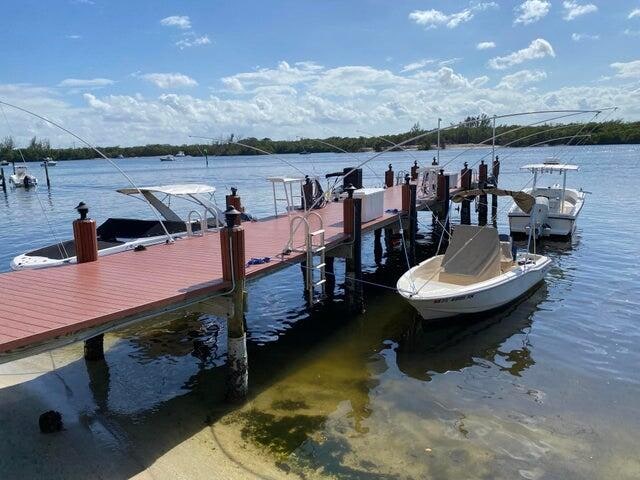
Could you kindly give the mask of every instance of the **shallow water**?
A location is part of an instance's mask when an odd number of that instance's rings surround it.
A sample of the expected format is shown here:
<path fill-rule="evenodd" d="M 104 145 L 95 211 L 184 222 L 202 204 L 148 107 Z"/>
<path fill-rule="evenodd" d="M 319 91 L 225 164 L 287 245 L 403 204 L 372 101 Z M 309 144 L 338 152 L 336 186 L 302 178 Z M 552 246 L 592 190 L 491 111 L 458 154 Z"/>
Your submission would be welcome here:
<path fill-rule="evenodd" d="M 199 305 L 182 314 L 163 317 L 108 335 L 106 364 L 84 365 L 81 344 L 0 367 L 0 478 L 147 478 L 228 478 L 301 476 L 308 478 L 640 478 L 639 443 L 640 346 L 640 274 L 637 268 L 639 227 L 630 193 L 636 190 L 634 173 L 640 162 L 640 146 L 510 149 L 502 153 L 501 187 L 518 189 L 530 179 L 518 166 L 556 154 L 581 166 L 581 173 L 570 175 L 568 184 L 591 191 L 572 242 L 544 242 L 541 247 L 555 262 L 544 284 L 527 298 L 497 314 L 454 324 L 427 325 L 393 292 L 366 285 L 366 314 L 349 317 L 342 305 L 342 262 L 335 262 L 339 285 L 332 300 L 310 312 L 305 308 L 300 269 L 296 266 L 250 284 L 248 313 L 251 398 L 243 406 L 223 403 L 226 326 Z M 51 170 L 52 190 L 0 192 L 0 270 L 7 270 L 11 256 L 51 241 L 51 229 L 60 237 L 68 238 L 75 205 L 81 200 L 89 203 L 92 216 L 101 221 L 109 216 L 150 215 L 145 205 L 113 192 L 127 182 L 105 162 L 62 162 Z M 266 157 L 211 158 L 208 170 L 200 158 L 167 163 L 146 159 L 117 161 L 141 185 L 186 182 L 211 183 L 222 191 L 236 185 L 249 211 L 261 217 L 272 213 L 271 190 L 264 176 L 297 174 L 286 162 Z M 373 260 L 372 236 L 364 237 L 365 280 L 392 285 L 402 272 L 403 256 L 390 251 L 379 266 Z M 283 156 L 306 173 L 324 173 L 352 165 L 367 156 L 327 155 Z M 50 408 L 63 412 L 66 431 L 46 437 L 37 431 L 37 416 Z M 371 162 L 374 171 L 381 174 L 391 161 L 398 171 L 413 163 L 408 153 L 394 153 Z M 450 164 L 458 170 L 464 160 L 475 163 L 487 150 L 465 153 Z M 365 184 L 381 184 L 381 178 L 365 168 Z M 507 205 L 501 204 L 499 224 L 505 230 Z M 442 153 L 442 163 L 461 153 L 450 149 Z M 421 212 L 420 224 L 430 226 L 430 217 Z M 29 167 L 44 181 L 37 165 Z M 418 152 L 425 163 L 432 154 Z"/>

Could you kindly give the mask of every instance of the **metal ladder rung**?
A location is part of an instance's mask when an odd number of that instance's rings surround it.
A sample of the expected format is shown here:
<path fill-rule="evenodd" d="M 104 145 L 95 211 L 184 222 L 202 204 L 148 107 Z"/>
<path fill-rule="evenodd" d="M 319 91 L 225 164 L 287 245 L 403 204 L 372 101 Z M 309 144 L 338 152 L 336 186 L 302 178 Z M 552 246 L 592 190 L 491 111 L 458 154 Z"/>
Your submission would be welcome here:
<path fill-rule="evenodd" d="M 325 283 L 326 283 L 326 279 L 322 279 L 317 282 L 315 283 L 314 284 L 315 287 L 320 286 Z"/>
<path fill-rule="evenodd" d="M 318 235 L 326 233 L 324 229 L 320 229 L 310 233 L 308 234 L 313 237 Z"/>
<path fill-rule="evenodd" d="M 321 269 L 325 267 L 326 265 L 326 263 L 321 263 L 313 267 L 316 269 Z"/>
<path fill-rule="evenodd" d="M 327 248 L 324 246 L 318 246 L 314 248 L 311 249 L 312 253 L 318 253 L 323 251 Z"/>

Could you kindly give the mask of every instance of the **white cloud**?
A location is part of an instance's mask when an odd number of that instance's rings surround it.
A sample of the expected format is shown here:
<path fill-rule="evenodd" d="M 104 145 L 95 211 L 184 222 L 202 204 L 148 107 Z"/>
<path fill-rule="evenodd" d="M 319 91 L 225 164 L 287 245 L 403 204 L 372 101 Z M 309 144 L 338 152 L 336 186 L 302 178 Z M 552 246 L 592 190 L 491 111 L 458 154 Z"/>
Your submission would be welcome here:
<path fill-rule="evenodd" d="M 539 38 L 531 42 L 529 46 L 505 56 L 492 58 L 489 62 L 489 66 L 494 69 L 504 69 L 524 62 L 530 60 L 543 58 L 548 56 L 555 57 L 555 53 L 550 43 L 543 39 Z"/>
<path fill-rule="evenodd" d="M 406 65 L 402 68 L 401 73 L 403 73 L 418 70 L 423 68 L 435 62 L 435 60 L 429 59 L 423 59 L 415 62 L 410 63 Z"/>
<path fill-rule="evenodd" d="M 631 36 L 640 36 L 640 30 L 637 30 L 625 29 L 623 32 L 624 35 Z"/>
<path fill-rule="evenodd" d="M 177 46 L 181 49 L 211 44 L 211 41 L 207 34 L 199 37 L 186 37 L 176 42 L 176 46 Z"/>
<path fill-rule="evenodd" d="M 617 62 L 610 65 L 613 69 L 617 70 L 616 77 L 626 79 L 640 79 L 640 59 L 635 61 L 627 62 Z"/>
<path fill-rule="evenodd" d="M 446 14 L 441 11 L 433 9 L 425 10 L 415 10 L 409 14 L 409 19 L 420 25 L 424 26 L 429 29 L 438 27 L 445 24 L 448 28 L 455 28 L 461 24 L 470 21 L 474 16 L 475 12 L 483 11 L 492 8 L 498 8 L 497 2 L 482 2 L 480 3 L 472 3 L 466 8 L 458 12 Z"/>
<path fill-rule="evenodd" d="M 517 88 L 531 83 L 538 82 L 547 78 L 546 72 L 539 70 L 535 71 L 527 70 L 522 70 L 503 77 L 498 85 L 498 88 L 516 89 Z"/>
<path fill-rule="evenodd" d="M 317 72 L 324 68 L 312 62 L 298 62 L 293 66 L 282 60 L 275 69 L 262 68 L 252 72 L 240 73 L 232 76 L 224 77 L 221 80 L 224 85 L 233 91 L 240 92 L 253 89 L 257 87 L 268 85 L 293 85 L 307 81 L 316 78 Z"/>
<path fill-rule="evenodd" d="M 596 5 L 589 3 L 585 4 L 581 4 L 576 1 L 572 0 L 564 0 L 563 3 L 564 11 L 564 20 L 570 21 L 580 16 L 598 11 L 598 7 Z"/>
<path fill-rule="evenodd" d="M 476 49 L 479 50 L 483 50 L 495 48 L 496 46 L 495 42 L 489 41 L 485 41 L 487 42 L 481 42 L 476 45 Z"/>
<path fill-rule="evenodd" d="M 628 19 L 631 19 L 640 17 L 640 8 L 636 8 L 631 11 L 628 16 Z"/>
<path fill-rule="evenodd" d="M 69 78 L 61 81 L 58 85 L 60 87 L 78 88 L 89 87 L 102 87 L 114 84 L 115 82 L 112 80 L 104 78 L 82 79 Z"/>
<path fill-rule="evenodd" d="M 176 27 L 180 29 L 187 30 L 191 28 L 191 24 L 189 16 L 168 16 L 159 21 L 162 26 Z"/>
<path fill-rule="evenodd" d="M 587 34 L 572 33 L 571 37 L 573 41 L 578 42 L 582 41 L 583 40 L 599 40 L 601 36 L 597 35 Z"/>
<path fill-rule="evenodd" d="M 66 35 L 65 38 L 73 40 L 81 39 L 82 37 L 81 35 L 73 34 L 68 34 L 70 35 Z"/>
<path fill-rule="evenodd" d="M 551 2 L 547 0 L 526 0 L 517 7 L 515 9 L 517 16 L 514 21 L 515 24 L 519 23 L 526 25 L 533 23 L 541 19 L 547 15 L 551 6 Z"/>
<path fill-rule="evenodd" d="M 182 87 L 194 87 L 199 84 L 192 78 L 186 75 L 179 73 L 150 73 L 141 75 L 140 77 L 152 83 L 158 87 L 164 89 Z"/>

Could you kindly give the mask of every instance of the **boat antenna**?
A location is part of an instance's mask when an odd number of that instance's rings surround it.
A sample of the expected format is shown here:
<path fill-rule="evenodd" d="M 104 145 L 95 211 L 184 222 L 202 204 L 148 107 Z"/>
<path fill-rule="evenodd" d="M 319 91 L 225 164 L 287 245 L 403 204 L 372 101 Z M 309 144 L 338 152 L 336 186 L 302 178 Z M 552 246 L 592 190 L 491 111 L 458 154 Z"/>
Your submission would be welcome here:
<path fill-rule="evenodd" d="M 23 112 L 48 123 L 56 127 L 75 138 L 97 153 L 101 157 L 108 162 L 126 178 L 128 182 L 132 185 L 145 200 L 156 217 L 165 233 L 169 242 L 173 243 L 174 239 L 167 229 L 162 218 L 157 211 L 142 193 L 142 192 L 131 177 L 118 166 L 113 160 L 109 158 L 100 150 L 95 146 L 83 138 L 57 123 L 45 117 L 27 109 L 4 101 L 0 100 L 0 105 L 4 105 Z"/>

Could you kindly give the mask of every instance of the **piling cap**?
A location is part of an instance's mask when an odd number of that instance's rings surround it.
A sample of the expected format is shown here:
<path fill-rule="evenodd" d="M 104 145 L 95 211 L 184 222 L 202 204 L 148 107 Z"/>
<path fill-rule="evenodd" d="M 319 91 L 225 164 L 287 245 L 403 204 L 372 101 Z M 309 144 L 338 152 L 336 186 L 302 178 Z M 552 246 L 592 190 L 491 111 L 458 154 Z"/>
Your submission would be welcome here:
<path fill-rule="evenodd" d="M 350 183 L 345 189 L 348 195 L 348 198 L 353 198 L 353 195 L 356 189 L 352 183 Z"/>
<path fill-rule="evenodd" d="M 418 165 L 418 164 L 417 160 L 414 160 L 414 166 L 417 167 Z"/>
<path fill-rule="evenodd" d="M 391 171 L 392 171 L 392 166 L 391 162 L 388 166 L 388 170 Z"/>
<path fill-rule="evenodd" d="M 237 187 L 231 187 L 231 190 L 232 196 L 237 196 L 237 189 L 238 191 Z"/>
<path fill-rule="evenodd" d="M 464 165 L 465 170 L 468 166 L 468 162 L 465 161 L 464 164 Z"/>
<path fill-rule="evenodd" d="M 305 183 L 308 184 L 311 182 L 311 181 L 308 175 L 305 175 Z"/>
<path fill-rule="evenodd" d="M 78 212 L 80 215 L 80 219 L 83 220 L 87 219 L 87 215 L 89 211 L 89 209 L 88 205 L 84 202 L 80 202 L 75 208 Z"/>
<path fill-rule="evenodd" d="M 484 163 L 484 160 L 481 160 L 481 165 L 484 165 L 485 161 Z"/>
<path fill-rule="evenodd" d="M 228 229 L 229 228 L 233 227 L 235 224 L 235 220 L 242 214 L 232 205 L 228 205 L 227 208 L 224 213 Z"/>
<path fill-rule="evenodd" d="M 410 181 L 410 177 L 409 174 L 405 174 L 404 179 L 406 185 L 409 185 Z"/>
<path fill-rule="evenodd" d="M 444 175 L 444 169 L 440 169 L 439 172 L 440 175 Z"/>

